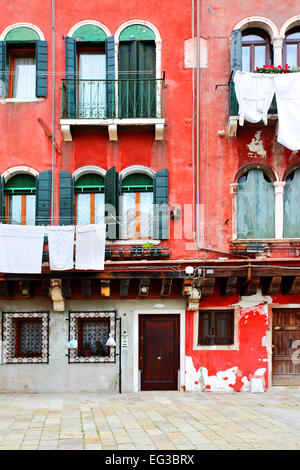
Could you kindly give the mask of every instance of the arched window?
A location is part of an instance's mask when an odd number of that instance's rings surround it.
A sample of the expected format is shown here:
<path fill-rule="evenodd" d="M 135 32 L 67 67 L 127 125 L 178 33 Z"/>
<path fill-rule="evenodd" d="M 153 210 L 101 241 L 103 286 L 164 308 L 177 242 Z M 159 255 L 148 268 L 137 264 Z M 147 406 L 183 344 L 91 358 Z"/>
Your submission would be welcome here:
<path fill-rule="evenodd" d="M 133 24 L 122 30 L 119 39 L 119 55 L 118 60 L 119 80 L 118 84 L 119 90 L 119 98 L 118 102 L 119 110 L 119 116 L 123 118 L 147 118 L 156 117 L 156 56 L 155 33 L 148 27 L 141 24 Z"/>
<path fill-rule="evenodd" d="M 275 206 L 274 189 L 273 184 L 269 176 L 260 169 L 251 169 L 239 177 L 237 189 L 237 239 L 255 239 L 274 238 L 275 234 Z"/>
<path fill-rule="evenodd" d="M 291 68 L 296 67 L 300 67 L 300 26 L 290 29 L 286 34 L 284 45 L 284 63 L 289 65 Z"/>
<path fill-rule="evenodd" d="M 284 189 L 284 228 L 283 232 L 284 234 L 284 238 L 300 238 L 300 212 L 299 208 L 300 192 L 300 168 L 298 168 L 288 175 L 285 180 L 286 182 Z"/>
<path fill-rule="evenodd" d="M 153 180 L 149 175 L 136 173 L 136 174 L 126 176 L 122 182 L 122 239 L 149 238 L 153 238 Z"/>
<path fill-rule="evenodd" d="M 10 29 L 4 36 L 2 41 L 0 41 L 1 75 L 2 88 L 1 92 L 1 96 L 25 101 L 47 96 L 47 42 L 43 40 L 37 30 L 29 26 L 21 25 Z"/>
<path fill-rule="evenodd" d="M 249 72 L 254 72 L 256 69 L 256 67 L 262 67 L 266 64 L 271 64 L 271 50 L 270 39 L 267 33 L 262 30 L 254 28 L 250 28 L 252 29 L 247 29 L 242 32 L 242 70 Z"/>
<path fill-rule="evenodd" d="M 104 204 L 105 206 L 104 197 L 104 178 L 98 174 L 86 174 L 78 178 L 75 184 L 75 196 L 76 218 L 76 224 L 81 225 L 95 224 L 104 223 Z"/>
<path fill-rule="evenodd" d="M 27 174 L 17 174 L 8 180 L 5 184 L 4 192 L 5 190 L 5 217 L 7 223 L 21 225 L 36 225 L 36 179 L 34 176 Z"/>

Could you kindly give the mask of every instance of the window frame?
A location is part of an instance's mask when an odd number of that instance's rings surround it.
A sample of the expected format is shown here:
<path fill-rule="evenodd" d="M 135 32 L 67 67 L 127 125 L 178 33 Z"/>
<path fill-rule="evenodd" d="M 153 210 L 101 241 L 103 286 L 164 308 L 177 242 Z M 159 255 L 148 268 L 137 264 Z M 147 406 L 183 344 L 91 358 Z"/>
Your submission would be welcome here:
<path fill-rule="evenodd" d="M 297 46 L 297 67 L 300 67 L 300 36 L 299 39 L 288 39 L 288 36 L 295 33 L 299 33 L 300 35 L 300 26 L 298 25 L 286 32 L 285 37 L 283 44 L 283 61 L 285 65 L 287 62 L 287 45 L 292 44 L 296 44 Z"/>
<path fill-rule="evenodd" d="M 249 28 L 242 31 L 242 43 L 242 47 L 250 47 L 250 72 L 254 72 L 256 68 L 255 63 L 255 46 L 260 46 L 265 45 L 265 64 L 270 65 L 272 64 L 272 56 L 271 41 L 269 35 L 264 30 L 257 28 Z M 255 41 L 251 40 L 249 41 L 243 40 L 246 37 L 251 34 L 259 36 L 264 40 L 262 41 Z"/>
<path fill-rule="evenodd" d="M 13 176 L 4 184 L 5 206 L 5 220 L 7 224 L 10 224 L 11 217 L 10 213 L 12 201 L 13 196 L 22 196 L 21 207 L 21 225 L 26 225 L 27 207 L 27 203 L 26 196 L 31 195 L 35 196 L 35 209 L 36 209 L 37 195 L 37 177 L 32 176 L 35 180 L 35 187 L 31 186 L 18 187 L 18 186 L 10 188 L 7 187 L 7 184 L 14 178 L 22 175 L 23 174 L 18 174 Z M 37 222 L 36 217 L 36 210 L 35 211 L 35 221 L 34 226 Z M 29 174 L 24 173 L 23 176 L 27 176 Z"/>
<path fill-rule="evenodd" d="M 23 353 L 22 354 L 20 350 L 21 348 L 21 331 L 22 327 L 25 323 L 34 324 L 40 324 L 42 330 L 42 318 L 16 318 L 15 320 L 14 318 L 15 326 L 16 337 L 15 340 L 15 357 L 18 358 L 28 358 L 35 357 L 42 358 L 42 350 L 40 353 L 34 352 L 29 354 Z"/>
<path fill-rule="evenodd" d="M 204 307 L 199 309 L 199 311 L 195 311 L 193 319 L 194 326 L 193 337 L 193 350 L 239 350 L 239 340 L 240 328 L 239 324 L 240 316 L 240 307 L 232 305 L 230 306 L 218 306 Z M 233 311 L 233 344 L 227 345 L 198 345 L 199 320 L 199 312 L 207 312 L 209 311 L 220 312 L 224 312 Z"/>
<path fill-rule="evenodd" d="M 85 357 L 84 352 L 84 347 L 83 349 L 84 344 L 83 331 L 85 322 L 94 323 L 107 323 L 108 325 L 108 338 L 109 338 L 111 326 L 110 323 L 110 319 L 107 317 L 95 317 L 97 318 L 82 317 L 77 320 L 78 322 L 77 329 L 78 327 L 78 356 L 81 357 Z M 103 357 L 104 358 L 110 356 L 108 355 L 110 354 L 104 355 L 99 355 L 99 356 L 91 354 L 91 356 Z M 107 350 L 109 354 L 109 352 L 109 347 L 107 347 Z"/>
<path fill-rule="evenodd" d="M 27 44 L 24 41 L 24 44 L 20 44 L 20 47 L 15 47 L 18 45 L 10 45 L 8 42 L 8 68 L 9 72 L 8 95 L 8 99 L 19 100 L 33 100 L 37 99 L 36 94 L 36 66 L 37 68 L 36 59 L 36 53 L 34 45 L 32 43 L 28 44 L 28 47 L 23 47 Z M 15 73 L 14 72 L 14 62 L 16 58 L 34 58 L 35 62 L 35 89 L 34 96 L 26 98 L 22 97 L 13 96 L 13 89 Z"/>
<path fill-rule="evenodd" d="M 89 175 L 96 176 L 100 176 L 103 180 L 103 184 L 96 185 L 92 185 L 84 184 L 80 186 L 76 185 L 76 180 L 74 185 L 75 201 L 75 224 L 77 224 L 77 220 L 78 216 L 77 217 L 78 203 L 78 194 L 90 194 L 90 224 L 95 224 L 95 217 L 96 205 L 95 194 L 104 194 L 104 219 L 105 217 L 105 182 L 103 176 L 96 173 L 88 173 L 79 177 L 77 181 L 84 177 Z"/>

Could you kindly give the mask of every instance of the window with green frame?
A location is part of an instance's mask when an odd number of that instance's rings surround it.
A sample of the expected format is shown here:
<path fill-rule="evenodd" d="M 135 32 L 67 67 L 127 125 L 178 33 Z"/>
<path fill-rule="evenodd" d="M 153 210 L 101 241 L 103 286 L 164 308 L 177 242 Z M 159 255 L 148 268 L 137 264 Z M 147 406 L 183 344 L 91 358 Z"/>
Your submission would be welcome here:
<path fill-rule="evenodd" d="M 21 225 L 36 225 L 36 179 L 34 176 L 27 174 L 19 174 L 9 179 L 5 185 L 5 217 L 7 223 Z"/>
<path fill-rule="evenodd" d="M 98 174 L 86 174 L 77 179 L 75 183 L 75 202 L 76 224 L 80 225 L 97 224 L 104 223 L 105 212 L 104 209 L 105 204 L 104 191 L 104 178 Z"/>
<path fill-rule="evenodd" d="M 145 174 L 133 174 L 124 178 L 122 182 L 122 239 L 150 238 L 153 238 L 153 179 L 149 176 Z"/>

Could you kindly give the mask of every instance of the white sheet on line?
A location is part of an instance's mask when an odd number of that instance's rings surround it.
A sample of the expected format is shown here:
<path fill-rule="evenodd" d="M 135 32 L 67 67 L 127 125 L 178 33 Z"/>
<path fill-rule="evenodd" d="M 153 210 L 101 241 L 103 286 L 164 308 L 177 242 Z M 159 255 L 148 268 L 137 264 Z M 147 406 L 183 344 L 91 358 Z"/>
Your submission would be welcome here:
<path fill-rule="evenodd" d="M 42 261 L 45 227 L 39 226 L 27 226 L 7 224 L 0 224 L 0 272 L 5 273 L 40 274 L 42 269 Z"/>
<path fill-rule="evenodd" d="M 252 123 L 257 123 L 262 120 L 266 126 L 267 124 L 267 119 L 268 111 L 274 95 L 274 75 L 270 74 L 259 74 L 241 71 L 237 70 L 235 74 L 234 79 L 236 96 L 239 104 L 239 124 L 242 126 L 245 120 Z"/>
<path fill-rule="evenodd" d="M 48 239 L 50 270 L 69 270 L 74 268 L 74 242 L 75 226 L 48 226 L 46 230 L 47 231 Z"/>
<path fill-rule="evenodd" d="M 104 270 L 105 247 L 106 229 L 106 224 L 94 224 L 96 225 L 76 226 L 76 246 L 75 269 L 82 270 Z"/>
<path fill-rule="evenodd" d="M 293 151 L 300 150 L 300 73 L 296 73 L 280 74 L 274 76 L 274 81 L 276 98 L 278 113 L 278 136 L 277 141 L 282 145 Z"/>

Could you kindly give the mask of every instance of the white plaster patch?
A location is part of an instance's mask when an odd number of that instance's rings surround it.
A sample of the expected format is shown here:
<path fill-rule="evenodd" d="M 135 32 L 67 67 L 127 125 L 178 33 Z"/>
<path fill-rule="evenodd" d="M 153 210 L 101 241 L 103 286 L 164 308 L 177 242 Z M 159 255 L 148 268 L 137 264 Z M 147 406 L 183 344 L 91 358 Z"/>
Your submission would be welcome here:
<path fill-rule="evenodd" d="M 204 367 L 200 367 L 197 372 L 195 368 L 191 357 L 186 356 L 186 387 L 187 391 L 205 391 L 205 390 L 221 392 L 234 392 L 232 387 L 236 382 L 237 375 L 239 370 L 238 367 L 233 367 L 225 371 L 220 371 L 214 376 L 208 376 L 208 370 Z"/>
<path fill-rule="evenodd" d="M 184 68 L 196 68 L 197 64 L 197 37 L 191 38 L 184 41 Z M 203 38 L 200 38 L 200 68 L 208 68 L 207 40 Z"/>
<path fill-rule="evenodd" d="M 264 309 L 264 314 L 268 315 L 268 309 L 267 304 L 272 303 L 273 301 L 272 297 L 268 296 L 263 296 L 261 290 L 262 289 L 258 289 L 256 294 L 251 296 L 242 296 L 240 301 L 236 304 L 233 305 L 238 305 L 243 308 L 245 308 L 257 306 L 264 303 L 265 304 Z"/>
<path fill-rule="evenodd" d="M 255 135 L 250 144 L 247 144 L 248 150 L 249 148 L 248 157 L 251 158 L 256 157 L 258 156 L 264 158 L 266 158 L 266 152 L 263 145 L 263 140 L 260 139 L 262 131 L 256 131 Z"/>

